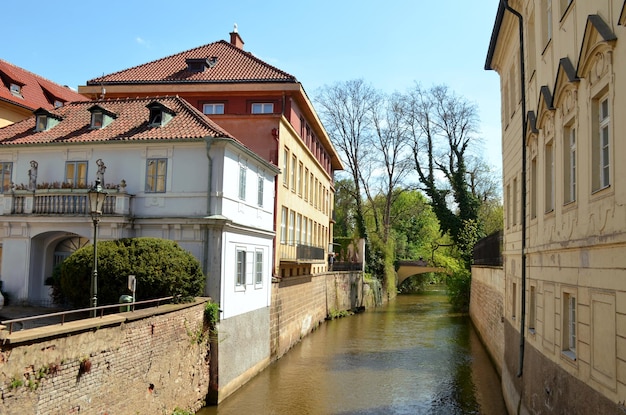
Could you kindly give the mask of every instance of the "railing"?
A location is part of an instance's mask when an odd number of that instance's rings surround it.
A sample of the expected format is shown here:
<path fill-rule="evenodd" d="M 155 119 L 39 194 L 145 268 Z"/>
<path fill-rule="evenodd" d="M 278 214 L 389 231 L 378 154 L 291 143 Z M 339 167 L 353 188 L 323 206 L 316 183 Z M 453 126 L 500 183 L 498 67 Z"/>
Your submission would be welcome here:
<path fill-rule="evenodd" d="M 3 214 L 46 214 L 69 215 L 89 215 L 89 205 L 87 189 L 41 189 L 34 192 L 30 191 L 18 191 L 1 195 L 4 202 L 4 209 L 10 206 L 10 211 L 4 211 Z M 129 194 L 116 192 L 111 194 L 107 195 L 103 209 L 103 214 L 124 214 L 124 212 L 116 212 L 117 198 L 120 197 L 130 198 Z M 127 206 L 129 203 L 123 203 L 122 206 Z"/>
<path fill-rule="evenodd" d="M 303 244 L 295 242 L 289 242 L 285 243 L 281 243 L 279 246 L 280 259 L 288 261 L 325 261 L 325 251 L 323 247 Z"/>
<path fill-rule="evenodd" d="M 502 252 L 503 238 L 503 232 L 499 231 L 480 240 L 475 244 L 473 252 L 473 261 L 474 265 L 502 266 L 503 264 Z"/>
<path fill-rule="evenodd" d="M 103 318 L 105 310 L 116 308 L 128 307 L 130 311 L 134 312 L 136 305 L 156 304 L 157 308 L 162 302 L 172 300 L 174 296 L 160 298 L 127 303 L 122 303 L 110 305 L 71 310 L 32 316 L 0 321 L 0 324 L 9 327 L 9 333 L 13 333 L 13 325 L 17 323 L 22 323 L 28 321 L 33 321 L 56 317 L 60 317 L 60 325 L 64 324 L 68 315 L 81 314 L 85 314 L 89 313 L 89 317 L 82 317 L 85 318 L 90 318 L 92 310 L 96 310 L 99 318 Z M 77 320 L 76 318 L 72 320 Z"/>

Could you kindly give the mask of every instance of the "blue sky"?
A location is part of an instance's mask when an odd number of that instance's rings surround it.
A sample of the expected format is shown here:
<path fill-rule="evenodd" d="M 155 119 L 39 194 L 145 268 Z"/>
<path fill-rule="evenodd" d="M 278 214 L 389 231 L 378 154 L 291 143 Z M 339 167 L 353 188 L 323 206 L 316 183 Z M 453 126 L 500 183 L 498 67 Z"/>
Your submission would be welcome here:
<path fill-rule="evenodd" d="M 247 51 L 297 77 L 311 97 L 323 85 L 359 78 L 386 92 L 404 91 L 417 82 L 426 87 L 443 83 L 478 106 L 484 153 L 489 163 L 501 169 L 499 76 L 493 71 L 484 71 L 484 64 L 499 0 L 389 0 L 385 2 L 369 0 L 300 0 L 230 1 L 182 0 L 178 2 L 159 0 L 109 0 L 105 2 L 89 2 L 73 0 L 47 1 L 35 0 L 28 3 L 9 1 L 2 7 L 4 18 L 0 28 L 0 58 L 60 84 L 76 88 L 90 79 L 219 40 L 227 40 L 236 22 Z"/>

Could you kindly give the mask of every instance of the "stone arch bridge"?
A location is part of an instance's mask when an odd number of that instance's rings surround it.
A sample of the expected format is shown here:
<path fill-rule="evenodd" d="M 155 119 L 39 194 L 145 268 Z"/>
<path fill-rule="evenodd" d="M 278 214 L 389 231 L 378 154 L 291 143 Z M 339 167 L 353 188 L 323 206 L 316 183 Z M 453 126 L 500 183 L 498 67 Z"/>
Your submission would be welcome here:
<path fill-rule="evenodd" d="M 429 265 L 426 261 L 422 260 L 415 261 L 397 261 L 396 266 L 396 271 L 398 278 L 397 286 L 398 286 L 405 280 L 410 277 L 414 275 L 432 272 L 449 273 L 448 269 L 441 267 L 437 267 Z"/>

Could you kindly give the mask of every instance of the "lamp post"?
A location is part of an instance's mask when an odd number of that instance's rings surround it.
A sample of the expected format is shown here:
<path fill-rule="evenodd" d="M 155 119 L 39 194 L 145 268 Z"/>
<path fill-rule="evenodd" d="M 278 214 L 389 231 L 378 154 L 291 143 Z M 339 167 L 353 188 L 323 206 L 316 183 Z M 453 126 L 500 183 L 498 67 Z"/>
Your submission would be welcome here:
<path fill-rule="evenodd" d="M 97 245 L 98 225 L 102 212 L 105 199 L 107 194 L 102 187 L 100 179 L 97 178 L 93 187 L 88 191 L 89 207 L 94 229 L 93 250 L 93 265 L 91 286 L 92 304 L 92 317 L 96 317 L 97 313 L 96 306 L 97 308 Z"/>

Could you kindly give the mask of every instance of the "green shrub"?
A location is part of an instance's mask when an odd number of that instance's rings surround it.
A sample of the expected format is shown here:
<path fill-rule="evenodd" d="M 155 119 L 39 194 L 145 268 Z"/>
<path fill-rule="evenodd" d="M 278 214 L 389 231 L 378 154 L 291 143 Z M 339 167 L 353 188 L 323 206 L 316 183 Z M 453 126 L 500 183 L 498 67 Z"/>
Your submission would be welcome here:
<path fill-rule="evenodd" d="M 175 242 L 163 239 L 143 237 L 98 242 L 98 262 L 97 266 L 98 276 L 98 305 L 117 304 L 120 296 L 128 293 L 128 275 L 135 275 L 137 283 L 136 296 L 141 299 L 146 299 L 173 296 L 193 297 L 202 294 L 205 280 L 199 263 L 193 255 L 179 247 Z M 74 307 L 88 307 L 90 303 L 93 257 L 93 245 L 88 245 L 75 252 L 62 263 L 60 270 L 59 284 L 62 295 Z"/>
<path fill-rule="evenodd" d="M 465 313 L 469 311 L 471 280 L 471 272 L 467 270 L 463 269 L 455 272 L 446 278 L 447 286 L 447 291 L 449 299 L 454 311 Z"/>

